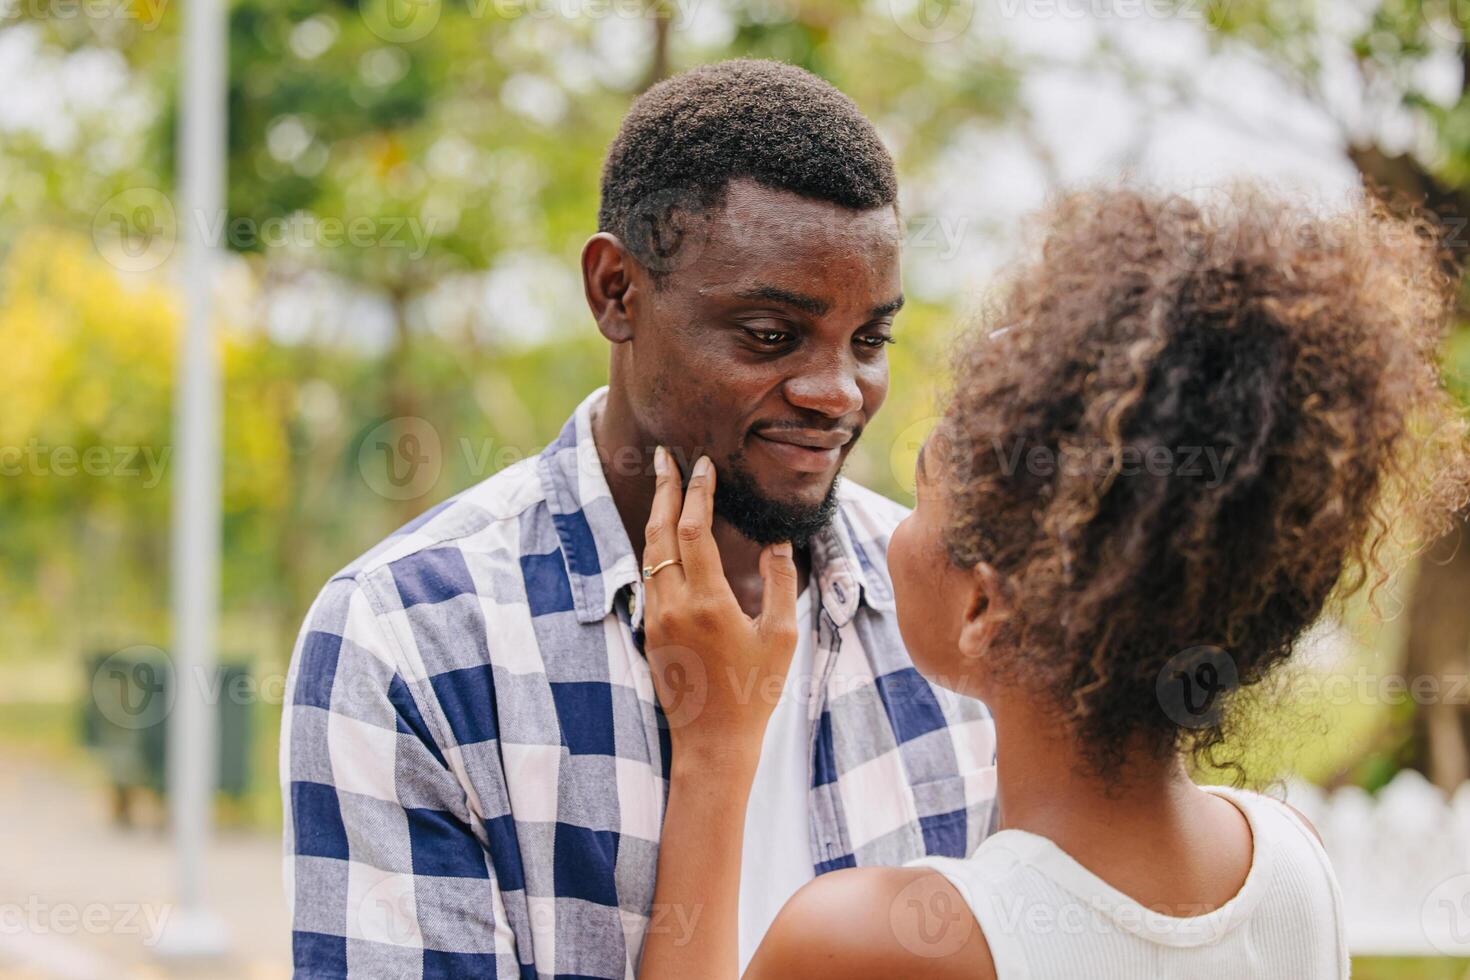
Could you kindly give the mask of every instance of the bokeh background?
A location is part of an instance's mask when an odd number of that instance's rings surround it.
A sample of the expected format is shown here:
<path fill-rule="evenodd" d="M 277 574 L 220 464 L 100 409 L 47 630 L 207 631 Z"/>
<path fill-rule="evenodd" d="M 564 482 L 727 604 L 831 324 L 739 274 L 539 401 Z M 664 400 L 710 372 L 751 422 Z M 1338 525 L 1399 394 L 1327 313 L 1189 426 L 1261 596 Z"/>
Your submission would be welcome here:
<path fill-rule="evenodd" d="M 227 211 L 185 217 L 176 194 L 182 0 L 0 0 L 0 623 L 0 977 L 287 976 L 290 964 L 278 855 L 277 735 L 285 669 L 297 626 L 325 578 L 412 515 L 545 446 L 582 395 L 605 380 L 606 350 L 583 306 L 576 256 L 594 227 L 601 156 L 631 100 L 651 83 L 689 65 L 735 56 L 775 57 L 805 66 L 841 87 L 874 120 L 898 161 L 904 193 L 906 306 L 892 350 L 893 392 L 849 465 L 849 476 L 910 503 L 913 454 L 929 423 L 946 350 L 1022 237 L 1025 215 L 1059 187 L 1128 177 L 1206 198 L 1225 181 L 1249 176 L 1331 206 L 1370 183 L 1428 203 L 1453 251 L 1470 250 L 1470 72 L 1464 0 L 1187 0 L 230 0 Z M 1470 931 L 1470 769 L 1470 552 L 1454 539 L 1408 561 L 1374 606 L 1357 601 L 1312 634 L 1288 697 L 1265 709 L 1245 757 L 1254 780 L 1294 780 L 1344 865 L 1359 977 L 1466 977 Z M 181 966 L 153 948 L 174 889 L 161 767 L 163 723 L 121 724 L 106 664 L 166 668 L 175 369 L 182 322 L 181 224 L 191 220 L 227 254 L 212 288 L 223 383 L 223 552 L 219 657 L 229 672 L 215 697 L 225 735 L 208 898 L 230 931 L 225 957 Z M 1447 373 L 1463 394 L 1470 371 L 1470 331 L 1459 330 L 1444 353 Z"/>

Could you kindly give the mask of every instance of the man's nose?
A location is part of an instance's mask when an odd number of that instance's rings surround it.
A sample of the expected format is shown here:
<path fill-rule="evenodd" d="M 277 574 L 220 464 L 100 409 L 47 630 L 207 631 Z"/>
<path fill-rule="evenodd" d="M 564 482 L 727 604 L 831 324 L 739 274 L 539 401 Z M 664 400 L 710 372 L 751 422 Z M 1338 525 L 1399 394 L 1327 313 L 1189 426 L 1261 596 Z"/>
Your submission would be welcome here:
<path fill-rule="evenodd" d="M 787 380 L 785 387 L 786 399 L 795 407 L 815 412 L 835 419 L 858 412 L 863 406 L 863 395 L 857 380 L 855 366 L 848 358 L 836 357 L 812 364 L 800 373 Z"/>

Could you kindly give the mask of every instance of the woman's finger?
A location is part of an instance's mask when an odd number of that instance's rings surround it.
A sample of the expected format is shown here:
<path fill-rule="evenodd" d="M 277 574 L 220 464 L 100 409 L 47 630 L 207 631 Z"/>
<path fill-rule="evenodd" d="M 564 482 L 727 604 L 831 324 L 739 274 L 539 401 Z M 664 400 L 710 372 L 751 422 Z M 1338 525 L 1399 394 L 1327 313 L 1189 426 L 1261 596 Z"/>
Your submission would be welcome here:
<path fill-rule="evenodd" d="M 644 567 L 655 567 L 669 559 L 680 560 L 680 547 L 677 537 L 677 526 L 680 518 L 683 494 L 679 471 L 671 456 L 662 445 L 655 449 L 655 473 L 656 483 L 653 503 L 645 530 L 645 543 L 642 563 Z M 652 590 L 656 581 L 662 585 L 683 580 L 683 571 L 680 565 L 666 566 L 644 582 L 646 592 Z"/>
<path fill-rule="evenodd" d="M 713 538 L 711 526 L 716 475 L 714 466 L 707 456 L 701 456 L 695 466 L 686 492 L 678 525 L 678 547 L 683 564 L 686 581 L 697 588 L 711 591 L 724 583 L 722 566 L 717 545 Z"/>
<path fill-rule="evenodd" d="M 796 611 L 798 577 L 791 542 L 783 542 L 763 548 L 760 558 L 760 570 L 763 582 L 762 608 L 755 624 L 762 636 L 788 638 L 794 643 L 797 635 Z"/>

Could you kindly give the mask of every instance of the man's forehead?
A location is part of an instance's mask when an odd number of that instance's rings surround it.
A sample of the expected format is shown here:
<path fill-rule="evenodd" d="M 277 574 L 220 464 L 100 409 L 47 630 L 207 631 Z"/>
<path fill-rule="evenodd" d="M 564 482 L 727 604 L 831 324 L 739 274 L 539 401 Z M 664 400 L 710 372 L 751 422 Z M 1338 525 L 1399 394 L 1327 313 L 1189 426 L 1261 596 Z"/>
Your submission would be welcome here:
<path fill-rule="evenodd" d="M 757 245 L 785 244 L 794 246 L 848 249 L 865 252 L 896 251 L 899 245 L 899 224 L 894 206 L 859 210 L 777 189 L 769 188 L 749 180 L 731 181 L 720 207 L 710 215 L 709 242 L 711 246 L 723 248 L 747 248 Z"/>

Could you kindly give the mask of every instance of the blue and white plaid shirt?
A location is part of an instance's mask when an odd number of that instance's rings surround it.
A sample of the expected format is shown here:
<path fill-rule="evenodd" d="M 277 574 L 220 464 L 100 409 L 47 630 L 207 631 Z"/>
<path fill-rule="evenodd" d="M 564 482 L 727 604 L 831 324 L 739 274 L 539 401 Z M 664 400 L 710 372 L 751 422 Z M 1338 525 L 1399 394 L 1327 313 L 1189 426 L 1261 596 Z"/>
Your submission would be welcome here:
<path fill-rule="evenodd" d="M 643 655 L 639 566 L 607 485 L 591 436 L 590 412 L 606 388 L 587 397 L 552 445 L 437 507 L 373 549 L 326 584 L 307 616 L 290 665 L 282 744 L 285 862 L 297 978 L 633 978 L 650 921 L 669 755 L 668 735 Z M 966 856 L 990 828 L 995 786 L 993 724 L 981 703 L 933 687 L 913 669 L 898 635 L 885 559 L 888 536 L 906 510 L 844 480 L 838 517 L 812 544 L 813 584 L 819 592 L 813 679 L 795 689 L 810 692 L 810 839 L 818 873 L 853 865 L 897 864 L 926 855 Z"/>

